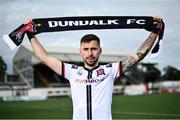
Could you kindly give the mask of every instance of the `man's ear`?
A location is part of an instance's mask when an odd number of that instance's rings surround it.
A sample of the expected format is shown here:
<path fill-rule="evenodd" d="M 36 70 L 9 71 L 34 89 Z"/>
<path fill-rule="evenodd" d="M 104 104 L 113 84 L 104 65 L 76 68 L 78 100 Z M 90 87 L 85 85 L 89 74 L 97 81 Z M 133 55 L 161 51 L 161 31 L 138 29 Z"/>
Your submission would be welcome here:
<path fill-rule="evenodd" d="M 79 51 L 80 56 L 82 56 L 81 48 L 80 46 Z"/>
<path fill-rule="evenodd" d="M 102 48 L 100 46 L 100 55 L 102 52 Z"/>

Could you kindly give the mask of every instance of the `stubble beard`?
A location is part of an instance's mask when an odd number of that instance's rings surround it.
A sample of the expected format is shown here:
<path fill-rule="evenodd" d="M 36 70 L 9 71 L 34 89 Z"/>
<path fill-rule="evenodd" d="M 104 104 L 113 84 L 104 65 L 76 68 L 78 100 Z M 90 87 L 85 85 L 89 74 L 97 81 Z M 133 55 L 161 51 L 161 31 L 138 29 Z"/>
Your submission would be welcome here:
<path fill-rule="evenodd" d="M 93 59 L 95 59 L 91 62 L 88 62 L 88 60 L 84 59 L 85 64 L 90 67 L 95 67 L 98 61 L 99 57 L 97 58 L 94 57 Z"/>

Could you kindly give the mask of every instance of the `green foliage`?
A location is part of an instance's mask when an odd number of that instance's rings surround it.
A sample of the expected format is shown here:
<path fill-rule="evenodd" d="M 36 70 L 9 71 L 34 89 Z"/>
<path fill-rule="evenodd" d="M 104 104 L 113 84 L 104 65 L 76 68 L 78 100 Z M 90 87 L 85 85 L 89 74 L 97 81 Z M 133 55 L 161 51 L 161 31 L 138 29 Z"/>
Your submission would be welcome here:
<path fill-rule="evenodd" d="M 0 81 L 4 81 L 4 76 L 6 72 L 7 68 L 7 66 L 2 57 L 0 55 Z"/>
<path fill-rule="evenodd" d="M 149 63 L 142 63 L 138 64 L 139 65 L 133 67 L 129 72 L 128 70 L 128 75 L 130 78 L 134 78 L 134 81 L 137 80 L 141 82 L 141 83 L 144 82 L 142 83 L 154 82 L 159 80 L 161 76 L 161 73 L 159 69 L 155 66 L 157 64 Z"/>
<path fill-rule="evenodd" d="M 180 70 L 177 69 L 171 66 L 167 66 L 169 67 L 164 68 L 165 74 L 162 76 L 164 80 L 180 80 Z"/>

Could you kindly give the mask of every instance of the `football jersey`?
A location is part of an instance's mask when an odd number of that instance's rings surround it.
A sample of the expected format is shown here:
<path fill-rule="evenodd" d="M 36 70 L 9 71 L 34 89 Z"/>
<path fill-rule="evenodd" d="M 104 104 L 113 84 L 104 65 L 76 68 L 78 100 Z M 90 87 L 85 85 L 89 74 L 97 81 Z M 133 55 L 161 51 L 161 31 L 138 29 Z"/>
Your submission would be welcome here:
<path fill-rule="evenodd" d="M 67 79 L 69 80 L 71 88 L 72 99 L 73 105 L 73 120 L 112 120 L 111 111 L 112 97 L 114 80 L 121 76 L 121 62 L 116 62 L 118 63 L 113 63 L 105 65 L 100 65 L 90 70 L 82 66 L 72 65 L 74 64 L 63 63 L 62 72 L 63 70 L 63 76 Z"/>

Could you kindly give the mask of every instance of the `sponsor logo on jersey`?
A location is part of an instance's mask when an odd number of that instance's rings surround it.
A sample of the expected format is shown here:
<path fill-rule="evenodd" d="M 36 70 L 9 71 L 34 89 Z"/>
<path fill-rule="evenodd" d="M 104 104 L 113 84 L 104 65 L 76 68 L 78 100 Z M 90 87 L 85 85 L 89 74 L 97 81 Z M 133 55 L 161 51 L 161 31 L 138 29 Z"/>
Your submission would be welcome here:
<path fill-rule="evenodd" d="M 101 82 L 105 80 L 104 79 L 108 76 L 105 76 L 105 77 L 93 79 L 94 78 L 88 79 L 76 79 L 75 82 L 81 84 L 96 84 Z"/>

